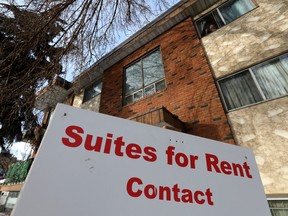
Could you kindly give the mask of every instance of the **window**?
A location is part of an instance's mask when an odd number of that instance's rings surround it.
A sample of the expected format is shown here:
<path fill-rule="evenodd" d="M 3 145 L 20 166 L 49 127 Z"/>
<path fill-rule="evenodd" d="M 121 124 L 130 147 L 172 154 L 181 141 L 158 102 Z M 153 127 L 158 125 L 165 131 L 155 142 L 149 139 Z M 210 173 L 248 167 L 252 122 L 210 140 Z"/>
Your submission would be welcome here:
<path fill-rule="evenodd" d="M 268 202 L 272 216 L 288 216 L 288 199 L 276 199 L 272 200 L 268 200 Z"/>
<path fill-rule="evenodd" d="M 230 76 L 226 78 L 219 80 L 219 86 L 227 108 L 229 110 L 245 106 L 259 102 L 276 98 L 284 96 L 288 94 L 288 54 L 286 54 L 271 60 L 255 66 L 235 75 Z"/>
<path fill-rule="evenodd" d="M 100 80 L 98 80 L 91 85 L 85 89 L 83 100 L 83 103 L 95 97 L 100 94 L 101 94 L 102 88 L 102 81 Z"/>
<path fill-rule="evenodd" d="M 136 62 L 129 66 L 125 70 L 125 99 L 124 104 L 128 104 L 138 100 L 146 96 L 154 93 L 165 88 L 166 86 L 164 78 L 164 70 L 160 51 L 159 49 L 147 55 Z"/>
<path fill-rule="evenodd" d="M 7 198 L 5 205 L 5 211 L 8 212 L 12 210 L 15 206 L 20 192 L 18 191 L 10 191 Z"/>
<path fill-rule="evenodd" d="M 208 14 L 196 21 L 196 25 L 200 36 L 203 37 L 215 31 L 219 28 L 231 22 L 255 8 L 255 6 L 252 1 L 253 0 L 231 0 L 220 6 Z"/>

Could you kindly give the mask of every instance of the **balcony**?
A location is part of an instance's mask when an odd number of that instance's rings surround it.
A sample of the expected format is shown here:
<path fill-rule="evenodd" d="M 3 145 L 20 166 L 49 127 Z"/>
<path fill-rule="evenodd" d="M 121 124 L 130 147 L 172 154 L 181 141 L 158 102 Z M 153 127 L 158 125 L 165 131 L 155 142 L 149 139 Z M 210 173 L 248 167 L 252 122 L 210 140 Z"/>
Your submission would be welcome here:
<path fill-rule="evenodd" d="M 183 132 L 185 131 L 185 126 L 183 122 L 175 115 L 170 112 L 164 107 L 160 107 L 160 108 L 155 109 L 145 113 L 129 118 L 129 119 L 134 121 L 143 123 L 160 127 L 168 129 L 170 129 Z"/>
<path fill-rule="evenodd" d="M 68 96 L 71 92 L 70 88 L 72 84 L 64 79 L 58 76 L 53 80 L 53 82 L 41 90 L 39 94 L 37 96 L 35 104 L 35 108 L 39 110 L 43 110 L 49 107 L 54 107 L 59 103 L 66 101 L 66 100 Z"/>

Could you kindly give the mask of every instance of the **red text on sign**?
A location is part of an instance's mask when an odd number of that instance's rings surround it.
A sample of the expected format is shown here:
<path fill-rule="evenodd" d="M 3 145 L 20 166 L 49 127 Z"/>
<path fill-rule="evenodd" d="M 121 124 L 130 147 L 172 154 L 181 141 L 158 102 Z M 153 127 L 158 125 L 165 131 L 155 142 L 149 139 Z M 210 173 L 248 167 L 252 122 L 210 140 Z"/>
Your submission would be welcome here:
<path fill-rule="evenodd" d="M 98 136 L 90 134 L 86 134 L 83 128 L 75 125 L 71 125 L 66 128 L 65 132 L 68 137 L 62 137 L 62 143 L 66 146 L 74 148 L 81 146 L 81 145 L 88 151 L 102 152 L 106 154 L 115 154 L 116 156 L 123 157 L 125 153 L 129 158 L 133 159 L 137 159 L 142 157 L 145 161 L 152 162 L 156 161 L 157 157 L 155 147 L 147 146 L 143 148 L 139 145 L 135 143 L 126 144 L 123 140 L 122 136 L 113 139 L 113 133 L 107 133 L 106 137 Z"/>
<path fill-rule="evenodd" d="M 175 153 L 175 147 L 173 146 L 168 146 L 166 151 L 167 159 L 167 164 L 172 165 L 173 165 L 173 161 L 175 161 L 177 165 L 181 167 L 185 167 L 189 166 L 190 168 L 195 169 L 196 167 L 196 161 L 198 160 L 198 156 L 194 155 L 190 155 L 188 156 L 185 154 L 181 152 Z"/>
<path fill-rule="evenodd" d="M 190 203 L 194 203 L 202 205 L 203 204 L 214 205 L 213 201 L 212 200 L 213 195 L 210 189 L 211 188 L 207 188 L 205 192 L 203 192 L 199 190 L 197 190 L 193 192 L 189 189 L 180 189 L 178 184 L 174 184 L 172 187 L 166 186 L 159 186 L 157 187 L 152 184 L 143 185 L 143 181 L 139 178 L 135 177 L 133 177 L 128 180 L 126 187 L 127 193 L 132 197 L 136 198 L 142 196 L 144 196 L 148 199 L 156 199 L 170 201 L 172 200 L 176 202 Z"/>
<path fill-rule="evenodd" d="M 216 155 L 210 154 L 205 154 L 206 158 L 206 160 L 207 170 L 211 172 L 224 173 L 222 174 L 231 175 L 245 177 L 252 178 L 252 176 L 250 173 L 250 168 L 247 163 L 248 162 L 244 162 L 242 165 L 238 163 L 232 163 L 225 161 L 219 161 L 218 157 Z"/>

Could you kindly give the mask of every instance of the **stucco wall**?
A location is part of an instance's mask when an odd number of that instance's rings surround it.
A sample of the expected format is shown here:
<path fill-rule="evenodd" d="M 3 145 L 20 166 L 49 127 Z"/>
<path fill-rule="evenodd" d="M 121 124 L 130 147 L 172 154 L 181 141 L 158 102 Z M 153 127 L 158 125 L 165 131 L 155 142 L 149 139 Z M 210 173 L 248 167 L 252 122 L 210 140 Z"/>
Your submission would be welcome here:
<path fill-rule="evenodd" d="M 253 149 L 264 186 L 266 194 L 275 194 L 288 193 L 288 113 L 288 96 L 280 99 L 275 100 L 232 112 L 228 114 L 228 117 L 235 135 L 236 142 L 240 145 Z"/>
<path fill-rule="evenodd" d="M 258 7 L 252 11 L 248 13 L 231 23 L 219 29 L 215 32 L 203 38 L 202 41 L 215 74 L 217 78 L 224 76 L 248 67 L 280 54 L 284 52 L 288 51 L 288 0 L 256 0 Z"/>
<path fill-rule="evenodd" d="M 89 100 L 84 103 L 82 103 L 84 94 L 84 90 L 83 90 L 79 92 L 79 93 L 74 96 L 73 106 L 96 112 L 99 112 L 100 102 L 101 98 L 101 94 Z"/>

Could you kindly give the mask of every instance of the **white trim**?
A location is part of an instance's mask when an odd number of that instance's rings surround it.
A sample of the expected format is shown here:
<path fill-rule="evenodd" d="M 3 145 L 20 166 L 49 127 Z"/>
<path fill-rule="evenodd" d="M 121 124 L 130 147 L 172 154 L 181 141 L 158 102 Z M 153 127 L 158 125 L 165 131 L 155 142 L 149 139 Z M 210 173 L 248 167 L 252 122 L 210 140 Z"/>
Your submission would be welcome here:
<path fill-rule="evenodd" d="M 220 5 L 217 9 L 216 7 L 216 10 L 219 16 L 224 24 L 224 25 L 222 26 L 227 25 L 226 21 L 225 20 L 222 15 L 221 11 L 219 9 Z M 221 28 L 223 26 L 220 27 L 218 28 Z"/>
<path fill-rule="evenodd" d="M 276 198 L 267 198 L 268 202 L 270 200 L 287 200 L 288 202 L 288 197 L 284 198 L 278 197 L 274 197 Z"/>

